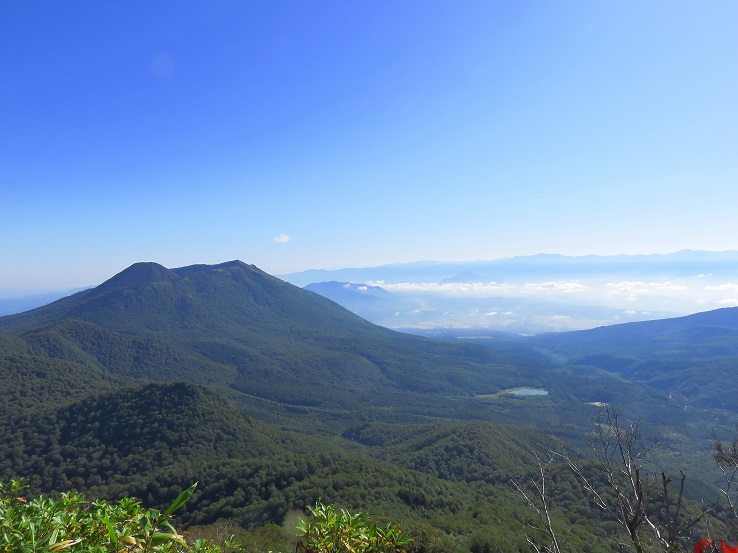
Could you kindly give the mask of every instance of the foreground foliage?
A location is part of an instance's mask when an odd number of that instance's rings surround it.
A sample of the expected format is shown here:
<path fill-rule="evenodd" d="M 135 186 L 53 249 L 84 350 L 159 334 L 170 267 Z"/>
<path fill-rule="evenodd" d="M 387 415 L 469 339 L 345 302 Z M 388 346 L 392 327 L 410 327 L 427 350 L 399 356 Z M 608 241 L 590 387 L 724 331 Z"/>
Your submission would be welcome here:
<path fill-rule="evenodd" d="M 0 551 L 10 553 L 53 553 L 62 552 L 119 553 L 125 551 L 135 551 L 143 553 L 178 553 L 184 551 L 195 553 L 220 553 L 246 551 L 231 539 L 225 540 L 222 546 L 203 539 L 188 543 L 184 535 L 179 534 L 170 521 L 172 514 L 192 496 L 196 484 L 181 493 L 165 511 L 143 508 L 140 503 L 128 497 L 114 503 L 100 500 L 90 502 L 76 492 L 65 492 L 58 499 L 39 497 L 29 501 L 21 495 L 27 487 L 22 480 L 11 480 L 8 484 L 0 482 Z M 309 521 L 301 520 L 298 529 L 300 535 L 294 550 L 306 553 L 405 553 L 402 547 L 413 541 L 392 522 L 383 527 L 369 521 L 365 513 L 351 513 L 343 509 L 337 510 L 318 501 L 317 506 L 307 508 L 312 517 Z"/>
<path fill-rule="evenodd" d="M 154 509 L 144 509 L 136 500 L 125 498 L 115 503 L 104 501 L 88 501 L 76 492 L 62 493 L 59 499 L 39 497 L 30 501 L 21 496 L 25 486 L 23 481 L 14 480 L 6 484 L 0 482 L 0 551 L 27 553 L 84 552 L 103 553 L 125 551 L 172 553 L 187 550 L 197 553 L 219 553 L 222 549 L 218 546 L 199 540 L 190 547 L 169 521 L 172 513 L 190 497 L 195 489 L 194 485 L 180 494 L 164 513 Z"/>
<path fill-rule="evenodd" d="M 308 553 L 404 553 L 402 547 L 410 543 L 412 539 L 401 531 L 397 525 L 389 524 L 384 528 L 379 527 L 376 523 L 369 524 L 364 513 L 353 514 L 343 509 L 337 511 L 331 506 L 327 506 L 318 501 L 316 506 L 308 509 L 315 519 L 307 522 L 302 520 L 298 528 L 301 534 L 296 550 Z"/>

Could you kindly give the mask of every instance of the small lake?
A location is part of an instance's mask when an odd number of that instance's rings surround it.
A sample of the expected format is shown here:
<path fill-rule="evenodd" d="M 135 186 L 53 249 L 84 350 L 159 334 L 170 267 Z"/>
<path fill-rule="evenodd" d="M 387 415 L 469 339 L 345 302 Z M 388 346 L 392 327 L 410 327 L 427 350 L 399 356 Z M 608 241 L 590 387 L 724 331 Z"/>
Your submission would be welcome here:
<path fill-rule="evenodd" d="M 524 387 L 519 387 L 521 388 L 516 388 L 507 390 L 507 393 L 515 395 L 527 396 L 542 395 L 548 395 L 548 391 L 544 389 L 536 389 Z"/>
<path fill-rule="evenodd" d="M 537 389 L 523 386 L 499 391 L 491 394 L 482 394 L 475 396 L 477 399 L 486 400 L 495 400 L 507 394 L 510 394 L 518 396 L 546 396 L 549 392 L 544 389 Z"/>

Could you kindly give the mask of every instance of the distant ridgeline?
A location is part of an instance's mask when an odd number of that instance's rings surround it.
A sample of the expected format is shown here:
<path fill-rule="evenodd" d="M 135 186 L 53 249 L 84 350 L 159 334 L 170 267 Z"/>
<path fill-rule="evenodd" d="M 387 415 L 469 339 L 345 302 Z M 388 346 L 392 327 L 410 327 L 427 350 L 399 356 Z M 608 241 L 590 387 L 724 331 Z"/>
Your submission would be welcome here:
<path fill-rule="evenodd" d="M 738 251 L 703 252 L 686 250 L 677 253 L 653 255 L 571 256 L 543 254 L 473 262 L 430 262 L 402 263 L 372 267 L 307 271 L 283 276 L 285 280 L 321 294 L 374 323 L 398 330 L 436 337 L 477 336 L 481 339 L 495 337 L 494 332 L 529 334 L 577 330 L 622 323 L 675 317 L 704 309 L 706 305 L 735 305 L 732 283 L 738 282 Z"/>
<path fill-rule="evenodd" d="M 166 506 L 195 481 L 201 483 L 180 514 L 183 524 L 209 524 L 226 517 L 249 529 L 271 522 L 279 524 L 318 500 L 403 522 L 427 550 L 488 552 L 526 550 L 528 507 L 510 485 L 510 478 L 537 474 L 536 453 L 556 449 L 560 438 L 577 447 L 589 438 L 598 404 L 615 405 L 630 417 L 644 417 L 644 428 L 664 436 L 665 454 L 653 459 L 671 469 L 686 468 L 695 487 L 707 473 L 711 435 L 730 437 L 738 419 L 733 368 L 738 360 L 738 311 L 728 309 L 677 319 L 526 339 L 488 340 L 483 344 L 429 340 L 376 327 L 322 296 L 296 287 L 237 260 L 229 263 L 168 269 L 154 263 L 137 263 L 100 285 L 24 313 L 0 318 L 0 479 L 27 478 L 35 494 L 74 489 L 110 499 L 132 494 L 152 506 Z M 606 521 L 568 472 L 560 470 L 554 512 L 563 542 L 574 550 L 613 551 Z M 690 465 L 675 466 L 671 452 L 680 452 Z M 514 395 L 515 389 L 546 390 L 546 394 Z"/>
<path fill-rule="evenodd" d="M 646 275 L 650 278 L 668 278 L 691 277 L 701 274 L 719 275 L 732 278 L 738 275 L 738 251 L 710 252 L 706 251 L 683 250 L 675 253 L 646 255 L 594 255 L 570 256 L 555 254 L 541 254 L 466 262 L 438 262 L 428 261 L 388 264 L 375 267 L 353 268 L 330 270 L 310 270 L 280 276 L 285 280 L 299 286 L 337 281 L 358 283 L 383 281 L 389 283 L 412 282 L 416 283 L 445 282 L 456 282 L 469 283 L 538 278 L 543 274 L 552 279 L 576 279 L 584 276 L 607 276 L 618 275 L 630 278 L 634 275 Z"/>

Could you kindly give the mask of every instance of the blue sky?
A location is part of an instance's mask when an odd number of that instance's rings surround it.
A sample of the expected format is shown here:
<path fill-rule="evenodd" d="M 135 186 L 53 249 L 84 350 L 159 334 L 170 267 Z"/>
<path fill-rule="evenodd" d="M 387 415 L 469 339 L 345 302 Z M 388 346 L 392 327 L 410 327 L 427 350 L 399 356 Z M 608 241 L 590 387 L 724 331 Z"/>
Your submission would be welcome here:
<path fill-rule="evenodd" d="M 479 0 L 176 2 L 172 1 L 54 2 L 11 0 L 0 4 L 0 102 L 0 292 L 61 289 L 98 283 L 136 261 L 156 261 L 170 267 L 239 259 L 277 274 L 312 268 L 333 268 L 418 260 L 473 260 L 546 252 L 568 254 L 664 253 L 684 249 L 738 250 L 738 2 L 574 1 L 543 2 Z"/>

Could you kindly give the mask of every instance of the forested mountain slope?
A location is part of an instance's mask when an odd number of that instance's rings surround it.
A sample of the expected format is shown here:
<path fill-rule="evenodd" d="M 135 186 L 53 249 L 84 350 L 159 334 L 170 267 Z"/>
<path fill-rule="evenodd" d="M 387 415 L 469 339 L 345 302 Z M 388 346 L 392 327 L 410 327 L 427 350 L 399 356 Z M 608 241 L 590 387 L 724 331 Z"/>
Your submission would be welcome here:
<path fill-rule="evenodd" d="M 738 308 L 733 307 L 714 310 L 681 317 L 600 327 L 594 329 L 555 334 L 545 334 L 526 340 L 532 344 L 551 352 L 566 355 L 601 353 L 616 353 L 620 355 L 642 356 L 646 353 L 650 356 L 700 358 L 730 355 L 738 355 Z"/>
<path fill-rule="evenodd" d="M 632 382 L 641 383 L 667 392 L 670 398 L 688 408 L 703 409 L 707 406 L 735 414 L 738 408 L 734 398 L 738 390 L 735 373 L 738 362 L 738 307 L 721 309 L 670 319 L 616 325 L 588 330 L 558 334 L 548 334 L 526 339 L 525 343 L 553 355 L 560 363 L 603 370 Z"/>
<path fill-rule="evenodd" d="M 351 393 L 380 394 L 386 392 L 468 393 L 500 389 L 512 383 L 514 371 L 504 355 L 474 345 L 446 344 L 395 332 L 372 325 L 325 298 L 293 286 L 239 261 L 215 266 L 194 266 L 171 270 L 150 262 L 134 265 L 99 286 L 26 313 L 0 318 L 0 332 L 22 339 L 24 352 L 103 368 L 109 372 L 132 377 L 222 384 L 248 394 L 290 404 L 346 404 Z"/>

